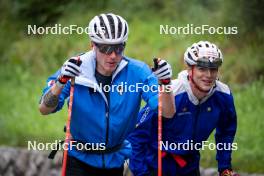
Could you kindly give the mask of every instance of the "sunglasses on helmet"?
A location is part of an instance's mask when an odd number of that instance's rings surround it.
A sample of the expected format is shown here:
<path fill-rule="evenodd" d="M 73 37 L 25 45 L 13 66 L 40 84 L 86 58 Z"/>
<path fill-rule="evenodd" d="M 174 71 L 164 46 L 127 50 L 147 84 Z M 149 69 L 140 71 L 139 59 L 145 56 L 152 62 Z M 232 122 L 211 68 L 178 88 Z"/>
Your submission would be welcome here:
<path fill-rule="evenodd" d="M 122 54 L 123 50 L 124 52 L 125 47 L 125 43 L 119 44 L 114 45 L 102 44 L 95 43 L 96 47 L 98 48 L 101 53 L 109 55 L 113 52 L 114 52 L 118 55 Z"/>
<path fill-rule="evenodd" d="M 197 62 L 197 66 L 199 67 L 208 68 L 217 68 L 221 66 L 222 62 L 223 61 L 219 58 L 213 59 L 215 60 L 210 60 L 207 58 L 199 58 Z"/>

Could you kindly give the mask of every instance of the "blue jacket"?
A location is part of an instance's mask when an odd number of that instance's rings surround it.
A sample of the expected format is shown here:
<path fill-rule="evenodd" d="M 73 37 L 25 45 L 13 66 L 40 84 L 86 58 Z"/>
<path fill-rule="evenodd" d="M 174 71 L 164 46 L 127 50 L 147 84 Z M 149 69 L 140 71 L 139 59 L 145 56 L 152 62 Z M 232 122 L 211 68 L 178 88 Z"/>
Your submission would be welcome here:
<path fill-rule="evenodd" d="M 232 147 L 226 147 L 225 150 L 217 150 L 218 169 L 231 168 L 231 148 L 235 149 L 232 143 L 236 132 L 236 124 L 237 126 L 236 113 L 232 95 L 228 86 L 218 81 L 205 98 L 200 101 L 194 96 L 189 85 L 187 75 L 187 71 L 183 71 L 179 75 L 178 79 L 172 81 L 173 91 L 175 97 L 176 113 L 172 119 L 163 119 L 162 150 L 174 154 L 184 156 L 184 158 L 187 162 L 187 166 L 180 167 L 171 156 L 163 158 L 163 171 L 170 174 L 174 173 L 183 174 L 187 173 L 195 169 L 199 168 L 200 155 L 198 150 L 180 147 L 180 143 L 194 144 L 201 143 L 207 140 L 212 131 L 216 128 L 215 138 L 217 144 L 223 143 L 227 146 L 232 144 Z M 137 127 L 128 138 L 132 145 L 133 152 L 130 161 L 129 166 L 135 176 L 144 175 L 148 175 L 151 170 L 157 170 L 157 111 L 153 110 L 150 107 L 146 106 L 139 112 Z M 209 149 L 205 145 L 204 149 Z"/>
<path fill-rule="evenodd" d="M 113 147 L 122 144 L 121 150 L 108 154 L 89 154 L 78 151 L 74 148 L 69 151 L 69 155 L 73 156 L 86 163 L 94 167 L 101 168 L 112 168 L 121 167 L 126 159 L 130 156 L 132 151 L 130 143 L 126 139 L 128 135 L 135 127 L 142 97 L 152 109 L 157 109 L 157 91 L 144 91 L 141 87 L 136 93 L 136 89 L 131 88 L 134 92 L 125 91 L 125 85 L 134 85 L 139 84 L 139 87 L 148 86 L 152 86 L 157 89 L 157 79 L 146 64 L 136 60 L 124 57 L 117 68 L 112 77 L 112 85 L 115 85 L 109 94 L 110 102 L 108 102 L 106 97 L 99 86 L 94 75 L 96 65 L 95 52 L 90 51 L 80 56 L 82 61 L 81 68 L 81 75 L 75 78 L 72 114 L 70 130 L 73 140 L 78 140 L 85 143 L 104 144 L 106 148 Z M 54 112 L 60 110 L 63 106 L 65 99 L 69 98 L 70 88 L 70 82 L 68 82 L 62 91 L 59 97 L 59 104 Z M 52 75 L 47 81 L 48 85 L 42 93 L 46 93 L 50 88 L 60 72 L 60 70 L 56 74 Z M 124 85 L 123 89 L 117 89 L 117 85 Z"/>

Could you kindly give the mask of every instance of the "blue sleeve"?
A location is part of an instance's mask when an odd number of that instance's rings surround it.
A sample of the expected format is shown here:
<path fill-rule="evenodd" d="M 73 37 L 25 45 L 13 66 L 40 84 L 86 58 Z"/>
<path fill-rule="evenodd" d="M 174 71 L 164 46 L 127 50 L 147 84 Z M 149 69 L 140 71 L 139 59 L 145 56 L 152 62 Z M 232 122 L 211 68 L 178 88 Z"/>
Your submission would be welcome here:
<path fill-rule="evenodd" d="M 152 110 L 153 110 L 157 109 L 158 105 L 158 80 L 154 74 L 153 74 L 148 66 L 149 65 L 144 64 L 143 68 L 142 69 L 141 76 L 142 74 L 143 85 L 149 88 L 149 90 L 147 91 L 142 90 L 142 97 L 143 99 Z"/>
<path fill-rule="evenodd" d="M 231 162 L 232 146 L 233 141 L 236 133 L 237 123 L 237 119 L 236 112 L 232 95 L 231 96 L 230 94 L 225 103 L 226 104 L 225 109 L 227 109 L 223 112 L 219 122 L 216 129 L 215 138 L 216 144 L 222 144 L 218 146 L 220 146 L 223 148 L 223 143 L 226 147 L 222 150 L 217 150 L 216 158 L 218 162 L 218 170 L 220 171 L 224 169 L 231 168 L 232 168 Z"/>
<path fill-rule="evenodd" d="M 63 105 L 64 105 L 65 99 L 67 99 L 69 97 L 70 91 L 70 83 L 69 80 L 67 84 L 66 84 L 62 90 L 61 95 L 60 93 L 58 105 L 54 111 L 51 113 L 54 113 L 62 109 Z M 47 84 L 45 88 L 43 89 L 42 96 L 46 94 L 50 88 L 54 85 L 57 78 L 60 73 L 60 70 L 57 71 L 57 72 L 49 77 L 46 82 Z"/>
<path fill-rule="evenodd" d="M 133 132 L 129 135 L 128 139 L 131 143 L 132 147 L 132 155 L 129 161 L 129 167 L 132 172 L 134 176 L 145 176 L 149 175 L 149 169 L 146 161 L 145 161 L 148 148 L 147 144 L 148 144 L 151 138 L 151 118 L 154 114 L 154 112 L 150 110 L 150 107 L 146 106 L 139 112 L 137 126 Z"/>

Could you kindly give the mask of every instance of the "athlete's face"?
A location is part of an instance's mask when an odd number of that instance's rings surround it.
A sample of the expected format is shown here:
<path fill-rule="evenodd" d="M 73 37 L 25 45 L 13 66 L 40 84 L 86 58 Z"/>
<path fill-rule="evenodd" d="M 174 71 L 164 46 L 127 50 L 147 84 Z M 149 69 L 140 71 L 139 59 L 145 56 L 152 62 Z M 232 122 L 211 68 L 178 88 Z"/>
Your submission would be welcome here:
<path fill-rule="evenodd" d="M 122 59 L 123 55 L 123 53 L 124 47 L 123 50 L 121 46 L 121 48 L 115 48 L 115 45 L 114 48 L 107 48 L 108 47 L 107 45 L 103 46 L 100 46 L 93 44 L 94 49 L 96 53 L 96 59 L 97 63 L 96 68 L 98 72 L 106 76 L 110 76 L 115 70 Z M 111 50 L 113 49 L 113 51 Z M 109 51 L 110 49 L 110 53 Z"/>
<path fill-rule="evenodd" d="M 192 75 L 193 79 L 195 83 L 200 88 L 204 91 L 209 91 L 214 85 L 218 75 L 218 68 L 207 68 L 195 66 L 193 68 L 193 72 L 190 68 L 189 71 L 189 75 Z"/>

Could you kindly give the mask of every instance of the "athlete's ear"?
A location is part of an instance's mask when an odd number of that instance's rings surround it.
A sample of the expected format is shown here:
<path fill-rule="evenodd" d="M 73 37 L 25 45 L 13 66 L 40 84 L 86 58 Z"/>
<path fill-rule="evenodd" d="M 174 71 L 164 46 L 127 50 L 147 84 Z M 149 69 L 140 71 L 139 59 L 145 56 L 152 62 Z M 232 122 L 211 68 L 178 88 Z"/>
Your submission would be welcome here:
<path fill-rule="evenodd" d="M 188 66 L 187 69 L 188 75 L 191 76 L 192 76 L 192 68 Z"/>
<path fill-rule="evenodd" d="M 94 50 L 95 52 L 95 47 L 96 47 L 94 42 L 91 42 L 90 45 L 90 49 Z"/>

